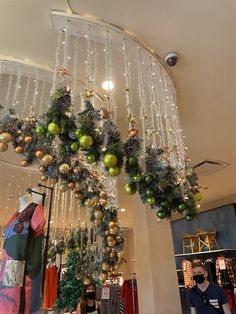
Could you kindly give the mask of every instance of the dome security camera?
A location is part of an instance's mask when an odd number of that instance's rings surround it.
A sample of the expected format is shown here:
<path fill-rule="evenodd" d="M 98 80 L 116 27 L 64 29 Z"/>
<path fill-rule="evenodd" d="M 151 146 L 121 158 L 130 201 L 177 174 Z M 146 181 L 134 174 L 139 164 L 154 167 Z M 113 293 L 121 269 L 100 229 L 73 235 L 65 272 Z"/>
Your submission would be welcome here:
<path fill-rule="evenodd" d="M 176 65 L 178 61 L 178 57 L 177 53 L 173 52 L 170 52 L 166 54 L 164 59 L 166 64 L 167 64 L 167 65 L 172 67 Z"/>

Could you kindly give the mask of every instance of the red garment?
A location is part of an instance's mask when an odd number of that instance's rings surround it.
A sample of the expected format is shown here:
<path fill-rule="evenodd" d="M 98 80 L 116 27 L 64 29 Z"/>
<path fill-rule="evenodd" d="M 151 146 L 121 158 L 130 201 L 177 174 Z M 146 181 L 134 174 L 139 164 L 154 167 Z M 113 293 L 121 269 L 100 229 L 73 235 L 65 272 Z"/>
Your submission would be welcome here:
<path fill-rule="evenodd" d="M 58 271 L 57 273 L 58 268 L 55 266 L 51 267 L 46 269 L 46 281 L 44 299 L 43 308 L 46 309 L 50 309 L 54 308 L 54 304 L 57 298 L 58 280 Z"/>
<path fill-rule="evenodd" d="M 137 285 L 135 280 L 133 280 L 133 284 L 132 285 L 132 280 L 125 280 L 122 286 L 120 293 L 121 296 L 124 301 L 124 313 L 127 314 L 139 314 L 138 304 L 138 300 Z"/>
<path fill-rule="evenodd" d="M 236 309 L 236 295 L 235 295 L 233 290 L 225 289 L 224 290 L 225 294 L 227 297 L 229 305 L 231 311 Z"/>

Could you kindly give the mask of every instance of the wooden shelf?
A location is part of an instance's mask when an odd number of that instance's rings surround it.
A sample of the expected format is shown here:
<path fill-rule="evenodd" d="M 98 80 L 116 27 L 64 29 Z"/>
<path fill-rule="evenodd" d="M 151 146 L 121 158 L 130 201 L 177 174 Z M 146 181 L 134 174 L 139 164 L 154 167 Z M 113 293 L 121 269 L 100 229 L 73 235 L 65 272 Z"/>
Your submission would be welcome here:
<path fill-rule="evenodd" d="M 225 252 L 236 251 L 236 249 L 220 249 L 216 250 L 206 251 L 191 253 L 175 254 L 175 258 L 176 257 L 192 256 L 197 255 L 210 254 L 221 253 Z"/>

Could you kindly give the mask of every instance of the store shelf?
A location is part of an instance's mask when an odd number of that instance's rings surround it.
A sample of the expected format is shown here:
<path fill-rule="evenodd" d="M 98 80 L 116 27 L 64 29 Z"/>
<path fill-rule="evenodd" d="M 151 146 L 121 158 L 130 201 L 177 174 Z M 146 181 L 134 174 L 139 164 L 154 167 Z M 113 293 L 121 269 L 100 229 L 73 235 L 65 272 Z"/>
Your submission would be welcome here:
<path fill-rule="evenodd" d="M 175 257 L 179 257 L 190 256 L 199 255 L 208 254 L 221 253 L 235 251 L 236 253 L 236 249 L 219 249 L 217 250 L 206 251 L 191 253 L 175 254 Z"/>

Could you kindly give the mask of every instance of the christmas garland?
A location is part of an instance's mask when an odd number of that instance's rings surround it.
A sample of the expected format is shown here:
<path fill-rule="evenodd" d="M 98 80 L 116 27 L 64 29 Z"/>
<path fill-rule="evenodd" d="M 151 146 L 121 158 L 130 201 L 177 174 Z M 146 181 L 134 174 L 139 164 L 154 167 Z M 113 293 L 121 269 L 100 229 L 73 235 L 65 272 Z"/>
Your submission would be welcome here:
<path fill-rule="evenodd" d="M 118 176 L 124 161 L 128 181 L 124 188 L 127 194 L 131 195 L 138 191 L 143 202 L 155 209 L 158 218 L 170 218 L 175 211 L 181 212 L 188 221 L 192 220 L 200 209 L 197 203 L 202 199 L 197 184 L 197 178 L 190 164 L 180 172 L 170 166 L 162 148 L 147 147 L 145 154 L 145 167 L 141 168 L 140 161 L 141 140 L 138 136 L 138 131 L 133 127 L 128 131 L 129 137 L 126 142 L 122 143 L 119 131 L 105 110 L 96 110 L 90 102 L 91 93 L 85 93 L 85 109 L 74 116 L 70 110 L 71 104 L 70 89 L 62 87 L 51 98 L 50 106 L 47 112 L 37 117 L 31 115 L 23 120 L 19 119 L 13 109 L 0 117 L 0 151 L 6 151 L 11 140 L 16 153 L 25 155 L 20 165 L 25 167 L 36 160 L 40 162 L 39 170 L 42 174 L 41 181 L 47 181 L 50 177 L 53 183 L 61 182 L 59 188 L 61 192 L 71 189 L 75 191 L 75 196 L 83 204 L 90 199 L 95 207 L 101 191 L 105 189 L 100 178 L 101 174 L 92 166 L 101 161 L 108 176 Z M 104 201 L 98 200 L 99 206 Z"/>

